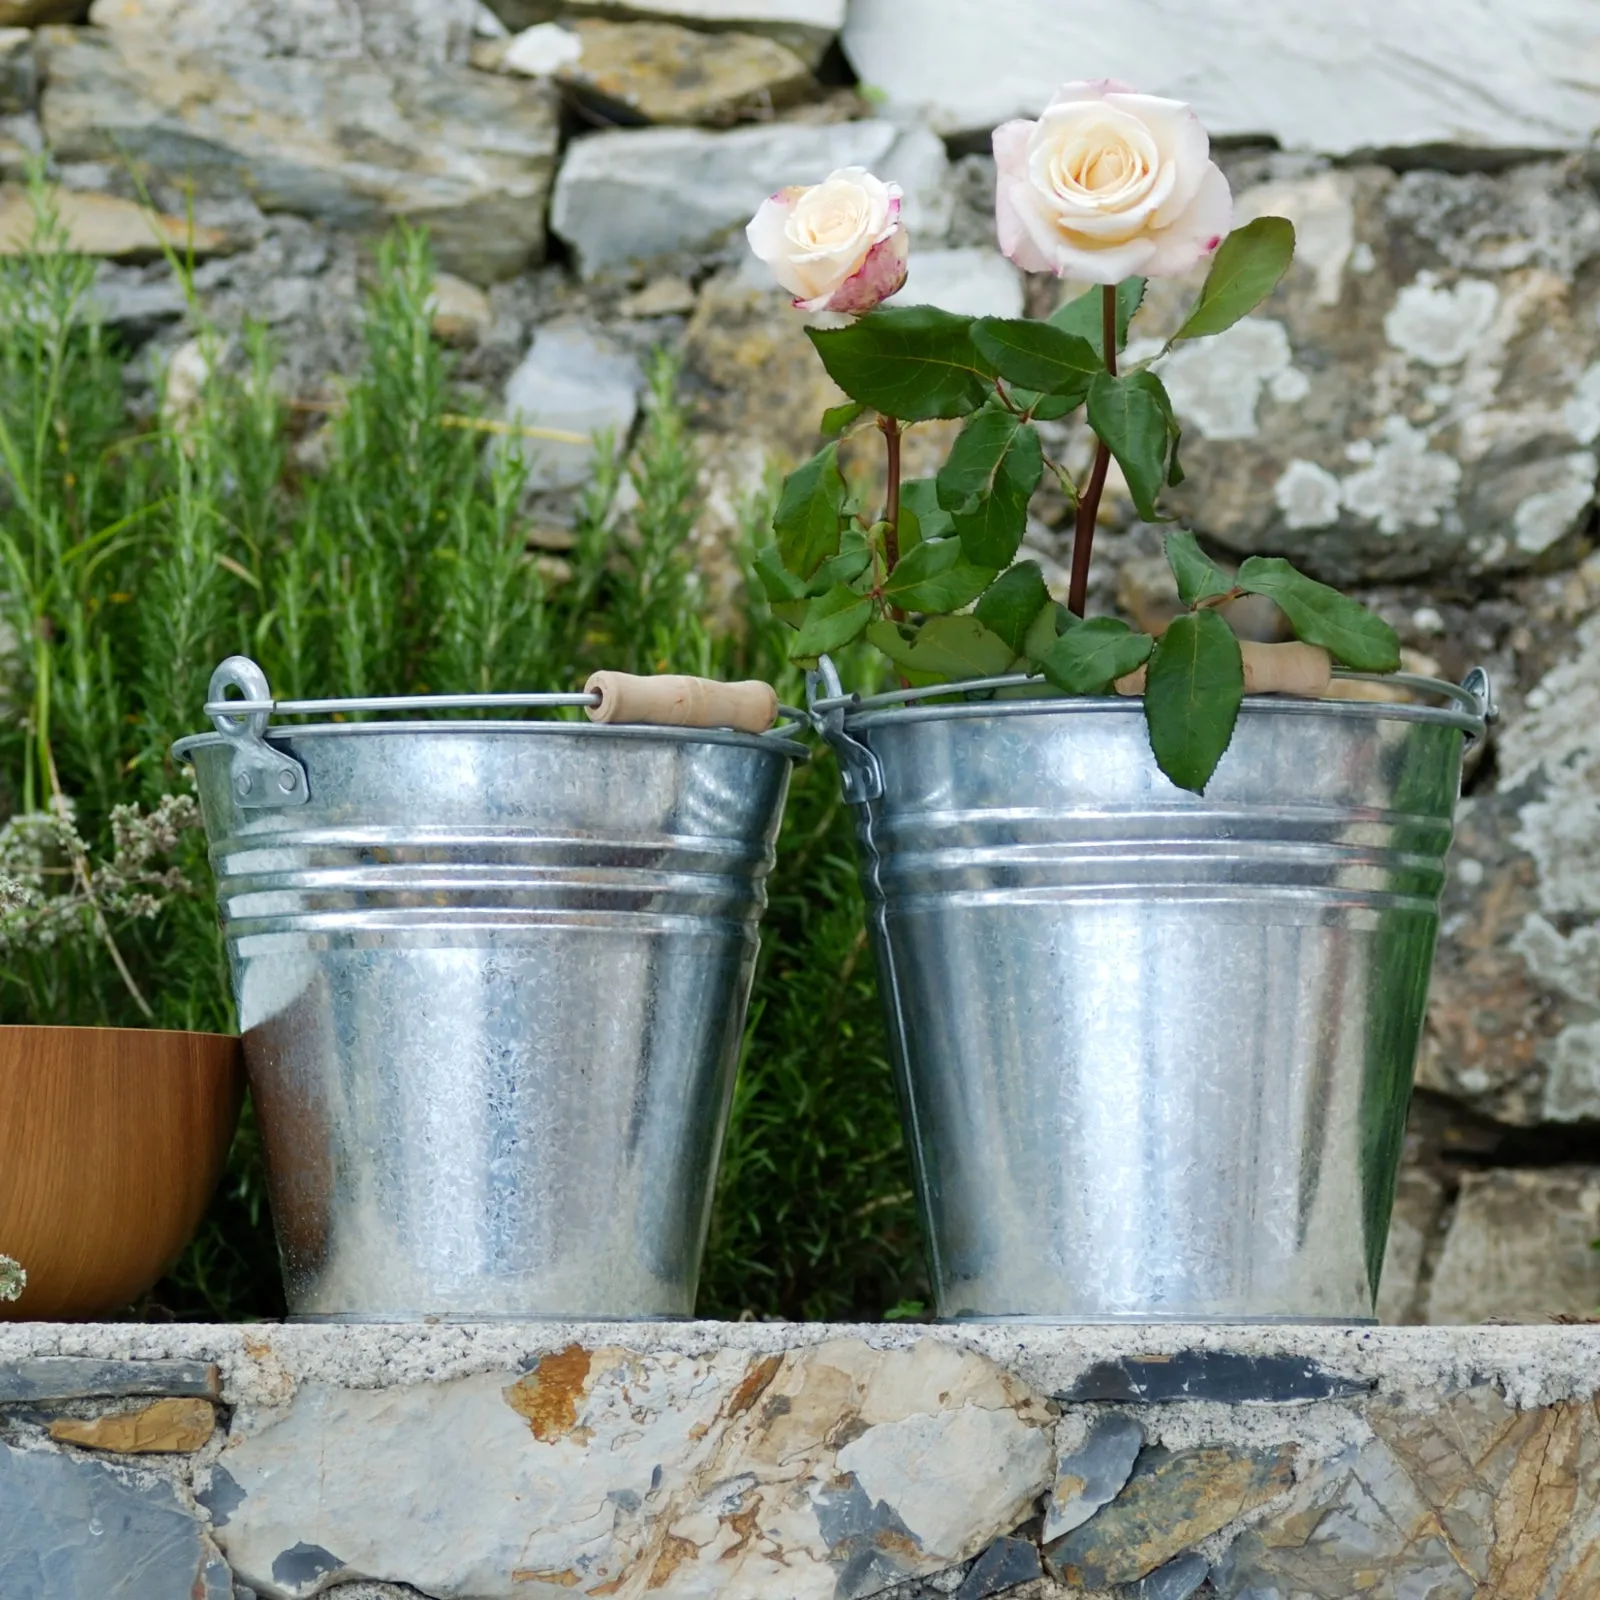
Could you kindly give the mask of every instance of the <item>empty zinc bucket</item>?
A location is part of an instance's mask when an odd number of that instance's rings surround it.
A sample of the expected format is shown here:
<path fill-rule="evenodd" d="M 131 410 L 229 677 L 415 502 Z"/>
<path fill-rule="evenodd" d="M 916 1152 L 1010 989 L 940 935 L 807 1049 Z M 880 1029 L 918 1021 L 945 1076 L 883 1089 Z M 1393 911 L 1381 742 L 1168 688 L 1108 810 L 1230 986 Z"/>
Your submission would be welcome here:
<path fill-rule="evenodd" d="M 595 703 L 591 695 L 545 695 L 274 703 L 260 668 L 236 656 L 217 669 L 206 710 L 216 729 L 175 747 L 195 767 L 292 1316 L 328 1320 L 681 1317 L 691 1314 L 790 766 L 806 749 L 777 734 L 537 720 L 448 719 L 447 713 L 529 711 Z M 324 720 L 273 727 L 273 713 Z"/>

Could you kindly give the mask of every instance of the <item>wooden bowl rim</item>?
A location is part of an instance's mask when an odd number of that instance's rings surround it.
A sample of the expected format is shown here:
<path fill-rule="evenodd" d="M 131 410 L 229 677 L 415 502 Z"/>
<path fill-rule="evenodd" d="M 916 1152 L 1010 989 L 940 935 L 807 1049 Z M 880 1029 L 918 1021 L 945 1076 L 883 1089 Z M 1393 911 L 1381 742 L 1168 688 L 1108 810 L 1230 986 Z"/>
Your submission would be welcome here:
<path fill-rule="evenodd" d="M 142 1039 L 159 1040 L 201 1039 L 239 1043 L 241 1036 L 192 1030 L 68 1025 L 20 1025 L 0 1025 L 0 1036 L 37 1035 L 72 1035 L 106 1037 L 125 1036 Z"/>

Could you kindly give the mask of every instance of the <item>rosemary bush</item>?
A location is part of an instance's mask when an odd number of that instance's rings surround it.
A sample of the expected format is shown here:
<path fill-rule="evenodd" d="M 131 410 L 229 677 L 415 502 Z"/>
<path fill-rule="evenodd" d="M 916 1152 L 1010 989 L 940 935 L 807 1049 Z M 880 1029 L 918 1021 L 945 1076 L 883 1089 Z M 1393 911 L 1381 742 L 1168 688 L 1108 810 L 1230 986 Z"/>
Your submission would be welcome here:
<path fill-rule="evenodd" d="M 799 692 L 778 625 L 759 601 L 733 636 L 707 633 L 686 542 L 698 510 L 696 471 L 669 352 L 653 358 L 642 434 L 625 462 L 600 448 L 564 572 L 548 578 L 524 542 L 522 455 L 475 417 L 453 385 L 448 356 L 431 337 L 432 267 L 425 237 L 403 229 L 382 245 L 368 308 L 366 360 L 330 421 L 325 469 L 303 478 L 291 463 L 293 412 L 274 383 L 275 353 L 265 329 L 251 328 L 231 347 L 205 326 L 183 260 L 171 259 L 195 306 L 203 382 L 171 382 L 157 421 L 128 415 L 119 353 L 85 308 L 94 265 L 67 252 L 43 186 L 35 182 L 36 249 L 0 264 L 0 811 L 0 982 L 0 1022 L 229 1028 L 233 1021 L 208 869 L 188 778 L 167 753 L 174 738 L 197 729 L 211 669 L 228 653 L 254 655 L 283 696 L 572 687 L 595 666 L 772 677 L 790 700 Z M 846 821 L 830 760 L 796 774 L 700 1303 L 707 1315 L 879 1316 L 917 1288 L 917 1242 Z M 222 1192 L 183 1262 L 138 1311 L 159 1316 L 256 1317 L 282 1313 L 256 1130 L 247 1108 Z"/>

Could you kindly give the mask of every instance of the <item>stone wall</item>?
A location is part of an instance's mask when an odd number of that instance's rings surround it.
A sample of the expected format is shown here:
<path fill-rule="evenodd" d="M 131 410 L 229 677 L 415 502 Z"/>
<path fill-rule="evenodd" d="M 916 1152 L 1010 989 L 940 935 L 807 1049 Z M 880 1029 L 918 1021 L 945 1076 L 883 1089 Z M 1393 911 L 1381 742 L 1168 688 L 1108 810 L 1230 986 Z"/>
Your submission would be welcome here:
<path fill-rule="evenodd" d="M 1496 675 L 1506 719 L 1470 774 L 1383 1310 L 1402 1322 L 1587 1313 L 1600 1299 L 1600 828 L 1600 558 L 1591 555 L 1600 417 L 1600 197 L 1586 144 L 1600 117 L 1600 71 L 1584 6 L 1489 0 L 1466 13 L 1432 0 L 1341 7 L 1225 1 L 1181 17 L 1146 0 L 1006 0 L 1004 7 L 908 0 L 362 0 L 0 0 L 0 177 L 14 182 L 29 151 L 50 149 L 72 237 L 103 259 L 97 303 L 135 351 L 129 383 L 146 391 L 193 331 L 137 200 L 136 170 L 178 238 L 192 188 L 201 295 L 225 333 L 262 316 L 278 334 L 302 417 L 320 418 L 357 353 L 356 301 L 372 238 L 396 216 L 428 225 L 442 266 L 438 327 L 461 351 L 461 375 L 492 403 L 559 430 L 628 429 L 637 410 L 642 354 L 662 340 L 682 346 L 709 494 L 699 538 L 714 605 L 733 581 L 727 541 L 765 470 L 809 452 L 828 389 L 794 314 L 744 259 L 738 227 L 770 189 L 859 161 L 904 184 L 917 249 L 908 297 L 971 311 L 1047 310 L 1061 286 L 1024 279 L 994 253 L 987 127 L 1037 104 L 1055 77 L 1108 72 L 1194 100 L 1218 134 L 1243 215 L 1277 211 L 1296 220 L 1301 258 L 1271 303 L 1220 339 L 1170 357 L 1164 374 L 1191 439 L 1181 513 L 1219 554 L 1276 549 L 1361 592 L 1401 630 L 1409 668 L 1457 678 L 1480 662 Z M 1158 542 L 1112 482 L 1094 602 L 1151 624 L 1175 605 Z M 550 445 L 535 463 L 540 537 L 558 547 L 585 452 Z M 1064 504 L 1041 497 L 1028 551 L 1059 577 L 1069 534 Z M 1168 330 L 1187 285 L 1159 285 L 1134 328 L 1140 341 Z M 0 248 L 16 248 L 23 205 L 0 192 Z M 911 436 L 913 469 L 936 457 L 948 434 L 935 425 Z M 1081 465 L 1083 434 L 1062 427 L 1057 449 Z"/>
<path fill-rule="evenodd" d="M 670 1600 L 1056 1600 L 1350 1600 L 1588 1600 L 1600 1585 L 1600 1335 L 1571 1329 L 1325 1330 L 910 1328 L 698 1324 L 395 1328 L 3 1328 L 0 1336 L 0 1591 L 9 1600 L 400 1600 L 553 1600 L 574 1595 Z"/>

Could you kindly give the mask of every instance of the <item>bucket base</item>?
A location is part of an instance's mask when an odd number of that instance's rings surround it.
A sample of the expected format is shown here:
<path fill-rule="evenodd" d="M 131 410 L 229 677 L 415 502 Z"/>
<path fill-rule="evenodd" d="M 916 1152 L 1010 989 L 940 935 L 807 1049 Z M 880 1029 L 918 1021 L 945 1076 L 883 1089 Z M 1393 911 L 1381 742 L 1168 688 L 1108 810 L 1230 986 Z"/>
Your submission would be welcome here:
<path fill-rule="evenodd" d="M 1010 1315 L 969 1313 L 934 1319 L 938 1325 L 965 1326 L 993 1324 L 1057 1327 L 1223 1326 L 1257 1327 L 1288 1326 L 1351 1328 L 1379 1326 L 1376 1317 L 1243 1316 L 1202 1316 L 1195 1314 L 1166 1314 L 1156 1313 L 1093 1317 L 1089 1316 Z"/>
<path fill-rule="evenodd" d="M 497 1324 L 509 1325 L 532 1324 L 563 1325 L 600 1322 L 611 1323 L 662 1324 L 686 1323 L 697 1320 L 689 1316 L 674 1314 L 633 1315 L 613 1313 L 579 1312 L 567 1314 L 543 1313 L 506 1314 L 470 1313 L 403 1313 L 293 1314 L 284 1319 L 290 1324 L 307 1325 L 383 1325 L 416 1326 Z"/>

